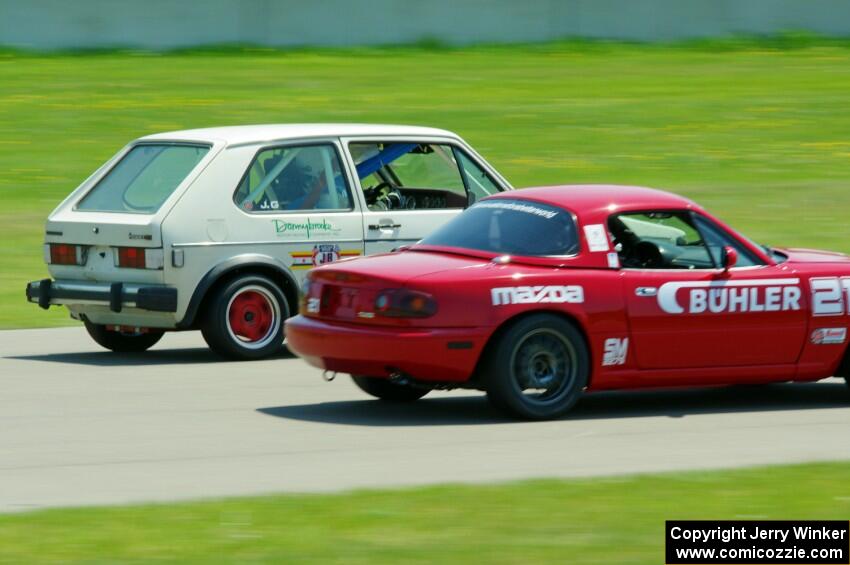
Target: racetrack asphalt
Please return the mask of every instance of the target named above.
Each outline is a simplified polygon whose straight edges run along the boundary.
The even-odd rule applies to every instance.
[[[207,350],[198,332],[167,334],[153,350],[141,355],[118,355],[98,348],[81,328],[0,331],[0,512],[21,511],[44,507],[111,504],[282,492],[310,492],[448,482],[484,482],[543,477],[572,477],[829,460],[850,459],[850,389],[838,378],[809,384],[588,394],[565,420],[517,423],[492,410],[483,394],[469,391],[435,392],[411,405],[388,405],[364,395],[342,374],[332,383],[323,382],[320,371],[287,354],[261,362],[223,362]]]

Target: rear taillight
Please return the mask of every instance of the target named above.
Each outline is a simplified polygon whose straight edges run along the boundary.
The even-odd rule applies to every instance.
[[[376,315],[388,317],[411,317],[420,318],[429,317],[435,314],[437,310],[437,304],[433,297],[427,293],[405,289],[387,289],[379,292],[375,299],[374,308]]]
[[[116,250],[116,266],[122,268],[147,269],[163,269],[163,250],[154,248],[126,247],[118,247]]]
[[[45,243],[45,260],[48,264],[59,265],[85,265],[87,247],[69,244]]]

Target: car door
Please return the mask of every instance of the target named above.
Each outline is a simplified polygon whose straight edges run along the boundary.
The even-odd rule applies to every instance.
[[[363,254],[362,233],[362,221],[358,201],[354,198],[338,139],[293,142],[264,147],[257,152],[234,193],[234,202],[250,220],[246,220],[257,233],[256,240],[262,240],[261,234],[270,234],[276,245],[265,248],[298,274],[318,265]]]
[[[767,264],[714,222],[699,213],[663,211],[613,216],[608,225],[620,251],[625,294],[633,348],[639,368],[648,370],[701,368],[731,366],[788,365],[796,362],[803,345],[806,327],[806,304],[801,282],[794,272],[784,266]],[[732,246],[739,255],[738,266],[725,270],[720,268],[722,248]],[[643,253],[634,249],[642,246]]]
[[[363,213],[363,237],[365,254],[386,252],[400,246],[415,243],[455,216],[472,203],[485,196],[505,189],[488,170],[486,166],[455,142],[447,140],[416,138],[384,138],[350,138],[344,140]]]

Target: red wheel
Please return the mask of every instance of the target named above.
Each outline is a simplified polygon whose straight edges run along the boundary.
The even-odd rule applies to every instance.
[[[280,314],[277,300],[263,287],[254,285],[243,287],[232,296],[227,307],[228,330],[232,338],[242,342],[243,347],[258,349],[264,347],[277,332],[280,324]]]
[[[259,359],[272,355],[281,349],[283,344],[283,321],[289,316],[289,308],[284,294],[276,284],[267,278],[260,275],[243,275],[227,282],[218,288],[210,298],[201,328],[204,338],[212,349],[223,356],[234,359]]]

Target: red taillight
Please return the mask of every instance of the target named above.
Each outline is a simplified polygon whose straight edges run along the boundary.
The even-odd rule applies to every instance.
[[[374,304],[375,314],[388,317],[413,317],[420,318],[429,317],[435,314],[437,310],[437,303],[431,295],[423,292],[404,289],[388,289],[378,293]]]
[[[123,247],[116,247],[115,263],[118,268],[151,269],[156,270],[163,269],[164,263],[164,257],[163,250],[159,248]]]
[[[146,268],[146,256],[145,248],[127,247],[117,247],[118,257],[118,266],[124,268],[129,268],[142,269]]]
[[[49,248],[49,263],[56,265],[80,265],[84,264],[84,250],[81,246],[68,244],[60,244],[52,243],[47,245]]]

